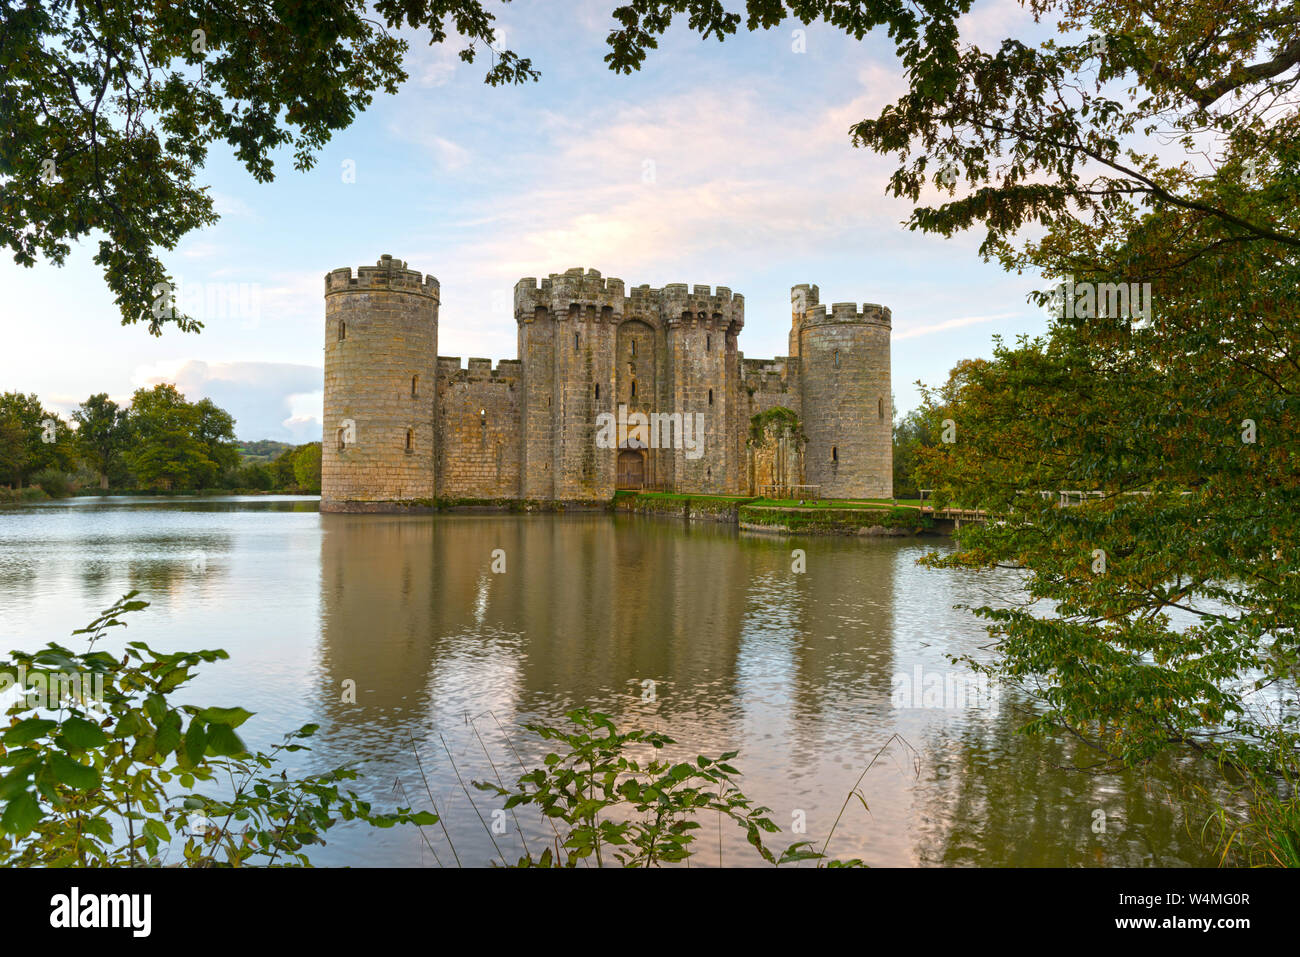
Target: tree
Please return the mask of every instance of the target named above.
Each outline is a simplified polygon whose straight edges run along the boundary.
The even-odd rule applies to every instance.
[[[11,485],[21,485],[27,458],[26,435],[20,420],[10,412],[0,414],[0,480]]]
[[[194,405],[197,416],[196,437],[204,446],[205,455],[209,462],[196,477],[199,487],[214,488],[224,474],[238,466],[240,457],[234,434],[235,421],[229,413],[215,405],[210,399],[204,398]]]
[[[274,487],[274,477],[270,469],[264,465],[253,463],[247,463],[228,473],[227,484],[228,488],[262,491],[271,491]]]
[[[9,471],[9,480],[21,487],[33,474],[49,469],[64,472],[70,470],[72,458],[72,433],[68,425],[60,416],[45,409],[37,395],[10,392],[0,395],[0,422],[5,422],[4,433],[14,443],[10,451],[0,454],[0,461]]]
[[[313,442],[299,447],[293,455],[293,467],[295,480],[298,488],[303,491],[317,495],[321,489],[322,447],[321,442]]]
[[[214,467],[207,455],[207,446],[199,435],[200,413],[172,384],[160,384],[150,389],[139,389],[134,393],[129,415],[131,446],[126,455],[127,463],[142,486],[164,489],[193,489],[199,479]]]
[[[400,64],[408,43],[388,32],[404,25],[425,30],[431,44],[445,42],[452,27],[465,44],[459,56],[469,63],[485,48],[493,60],[485,78],[490,84],[517,83],[538,76],[530,62],[498,46],[493,16],[479,0],[255,0],[245,3],[199,0],[144,4],[107,0],[95,4],[0,0],[0,129],[0,176],[5,177],[6,202],[0,205],[0,236],[21,265],[33,265],[39,257],[61,266],[74,242],[100,235],[96,256],[125,324],[144,320],[156,336],[168,322],[183,330],[198,330],[202,324],[171,307],[168,272],[155,249],[171,250],[186,233],[217,221],[210,194],[196,179],[213,142],[224,141],[257,182],[273,180],[275,151],[288,148],[299,171],[311,168],[317,151],[370,104],[376,92],[394,93],[407,76]]]
[[[127,412],[110,399],[106,393],[99,393],[88,397],[72,415],[72,419],[78,423],[76,434],[76,447],[81,458],[100,475],[100,489],[108,489],[111,474],[120,474],[123,467],[123,454],[129,438],[127,423]]]
[[[919,496],[919,485],[915,475],[919,449],[934,445],[936,440],[929,428],[929,423],[922,409],[914,409],[895,425],[893,431],[893,494],[895,498],[914,498]]]

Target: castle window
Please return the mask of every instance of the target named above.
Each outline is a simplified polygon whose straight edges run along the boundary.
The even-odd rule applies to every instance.
[[[711,336],[706,335],[706,352],[711,351]]]
[[[833,355],[834,365],[835,368],[839,368],[840,364],[840,357],[839,350],[835,350]]]
[[[346,322],[342,320],[339,321],[338,341],[342,341],[346,339]]]
[[[411,397],[414,398],[418,397],[418,386],[419,378],[418,374],[412,376],[411,383]]]
[[[595,399],[599,401],[600,395],[600,386],[598,382],[594,387],[595,391]]]
[[[883,419],[884,413],[883,398],[878,398],[878,416]]]
[[[634,397],[636,396],[636,380],[631,380],[631,396]]]
[[[713,390],[709,388],[708,393],[708,403],[711,407],[713,404]]]
[[[838,452],[837,447],[833,446],[832,449],[832,463],[838,463]]]
[[[345,450],[347,446],[345,428],[339,428],[336,433],[337,445],[338,450],[341,451]]]
[[[405,438],[405,451],[408,453],[412,452],[413,448],[413,431],[407,428]]]
[[[631,343],[631,355],[636,356],[636,339],[632,339],[630,345]]]
[[[574,351],[578,352],[580,348],[580,338],[579,334],[575,332],[574,337]]]

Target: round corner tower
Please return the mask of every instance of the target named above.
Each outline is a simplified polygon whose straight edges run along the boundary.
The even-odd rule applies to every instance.
[[[435,494],[435,421],[439,284],[435,278],[406,268],[406,264],[385,254],[374,267],[360,267],[355,278],[350,268],[336,269],[325,276],[326,323],[321,511],[357,511],[382,509],[384,503],[433,498]]]
[[[802,423],[806,437],[805,482],[820,486],[819,496],[834,498],[891,498],[893,494],[892,437],[892,403],[890,353],[891,313],[887,307],[868,303],[859,311],[855,303],[835,303],[829,308],[817,303],[817,286],[798,286],[793,289],[792,355],[798,357]]]

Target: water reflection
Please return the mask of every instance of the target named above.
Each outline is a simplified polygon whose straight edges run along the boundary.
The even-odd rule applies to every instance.
[[[140,588],[154,605],[129,631],[159,647],[225,647],[232,655],[190,689],[189,700],[243,705],[259,713],[243,730],[259,748],[307,720],[323,725],[315,751],[295,756],[299,771],[360,760],[359,791],[376,804],[437,805],[463,863],[483,864],[549,832],[511,827],[492,844],[477,814],[491,819],[492,802],[464,781],[515,776],[547,750],[521,724],[560,721],[565,710],[582,704],[610,713],[620,725],[661,729],[677,739],[681,756],[738,750],[744,788],[786,829],[772,844],[824,839],[855,785],[871,809],[849,802],[830,851],[876,864],[1093,866],[1214,863],[1166,790],[1180,780],[1209,785],[1213,774],[1193,764],[1156,768],[1148,775],[1096,775],[1063,769],[1092,763],[1071,741],[1022,738],[1018,702],[1006,697],[991,707],[900,707],[890,699],[895,674],[953,674],[949,655],[987,655],[984,626],[956,604],[1017,595],[1013,574],[920,570],[914,560],[943,540],[788,539],[741,533],[724,526],[609,515],[316,515],[310,500],[143,501],[132,499],[0,512],[0,635],[14,646],[61,638],[130,587]],[[347,825],[333,832],[317,863],[424,865],[455,863],[442,829],[380,831]],[[710,834],[697,865],[756,861],[739,831]],[[795,548],[804,550],[803,573],[793,570]]]
[[[864,768],[895,733],[902,738],[880,756],[860,785],[871,814],[854,801],[836,832],[834,852],[880,864],[1140,864],[1165,855],[1172,864],[1204,860],[1167,799],[1154,797],[1139,775],[1099,776],[1058,769],[1084,761],[1060,740],[1035,744],[1014,733],[1023,718],[1008,701],[1000,709],[898,709],[891,702],[891,676],[917,668],[952,671],[949,654],[978,653],[984,630],[954,604],[1015,591],[1015,578],[921,571],[913,562],[930,544],[832,539],[797,541],[740,534],[729,528],[636,518],[527,516],[410,518],[323,515],[321,694],[335,756],[365,754],[373,771],[427,804],[426,781],[462,856],[482,862],[494,851],[455,776],[489,778],[520,749],[530,765],[545,752],[517,728],[530,719],[558,722],[566,709],[582,704],[610,712],[620,724],[654,727],[677,737],[682,755],[738,750],[746,788],[788,830],[776,842],[825,837]],[[389,835],[381,852],[414,864],[424,857],[421,841]],[[739,834],[723,833],[724,863],[753,862]],[[1110,815],[1108,832],[1091,832],[1096,807]],[[792,572],[792,548],[805,550],[806,572]],[[346,680],[356,681],[356,704],[342,700]],[[470,792],[485,817],[490,807],[478,792]],[[441,833],[427,838],[449,857]]]

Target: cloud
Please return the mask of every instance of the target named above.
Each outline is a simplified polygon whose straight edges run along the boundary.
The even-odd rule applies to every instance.
[[[482,306],[522,276],[542,276],[576,266],[593,266],[630,283],[700,282],[742,285],[734,269],[793,251],[801,259],[833,257],[869,232],[894,232],[906,208],[883,192],[892,161],[852,147],[847,129],[905,89],[895,70],[867,68],[831,107],[810,111],[802,98],[774,99],[766,89],[691,90],[646,100],[615,101],[600,111],[544,111],[534,117],[534,134],[506,151],[476,151],[474,176],[512,187],[474,194],[444,214],[424,249],[407,246],[411,264],[428,264],[444,280],[443,351],[485,350],[461,345],[455,330],[464,327],[481,338]],[[507,349],[513,333],[508,312],[490,317]]]
[[[891,340],[895,341],[929,335],[954,329],[989,322],[1020,317],[1024,314],[1016,311],[991,315],[960,317],[933,324],[906,328],[901,331],[894,330]]]
[[[319,440],[321,435],[323,370],[319,367],[286,363],[252,362],[207,362],[190,358],[138,367],[133,376],[136,387],[150,387],[162,383],[172,383],[192,402],[206,397],[235,416],[237,437],[246,440],[273,439],[298,443]]]

